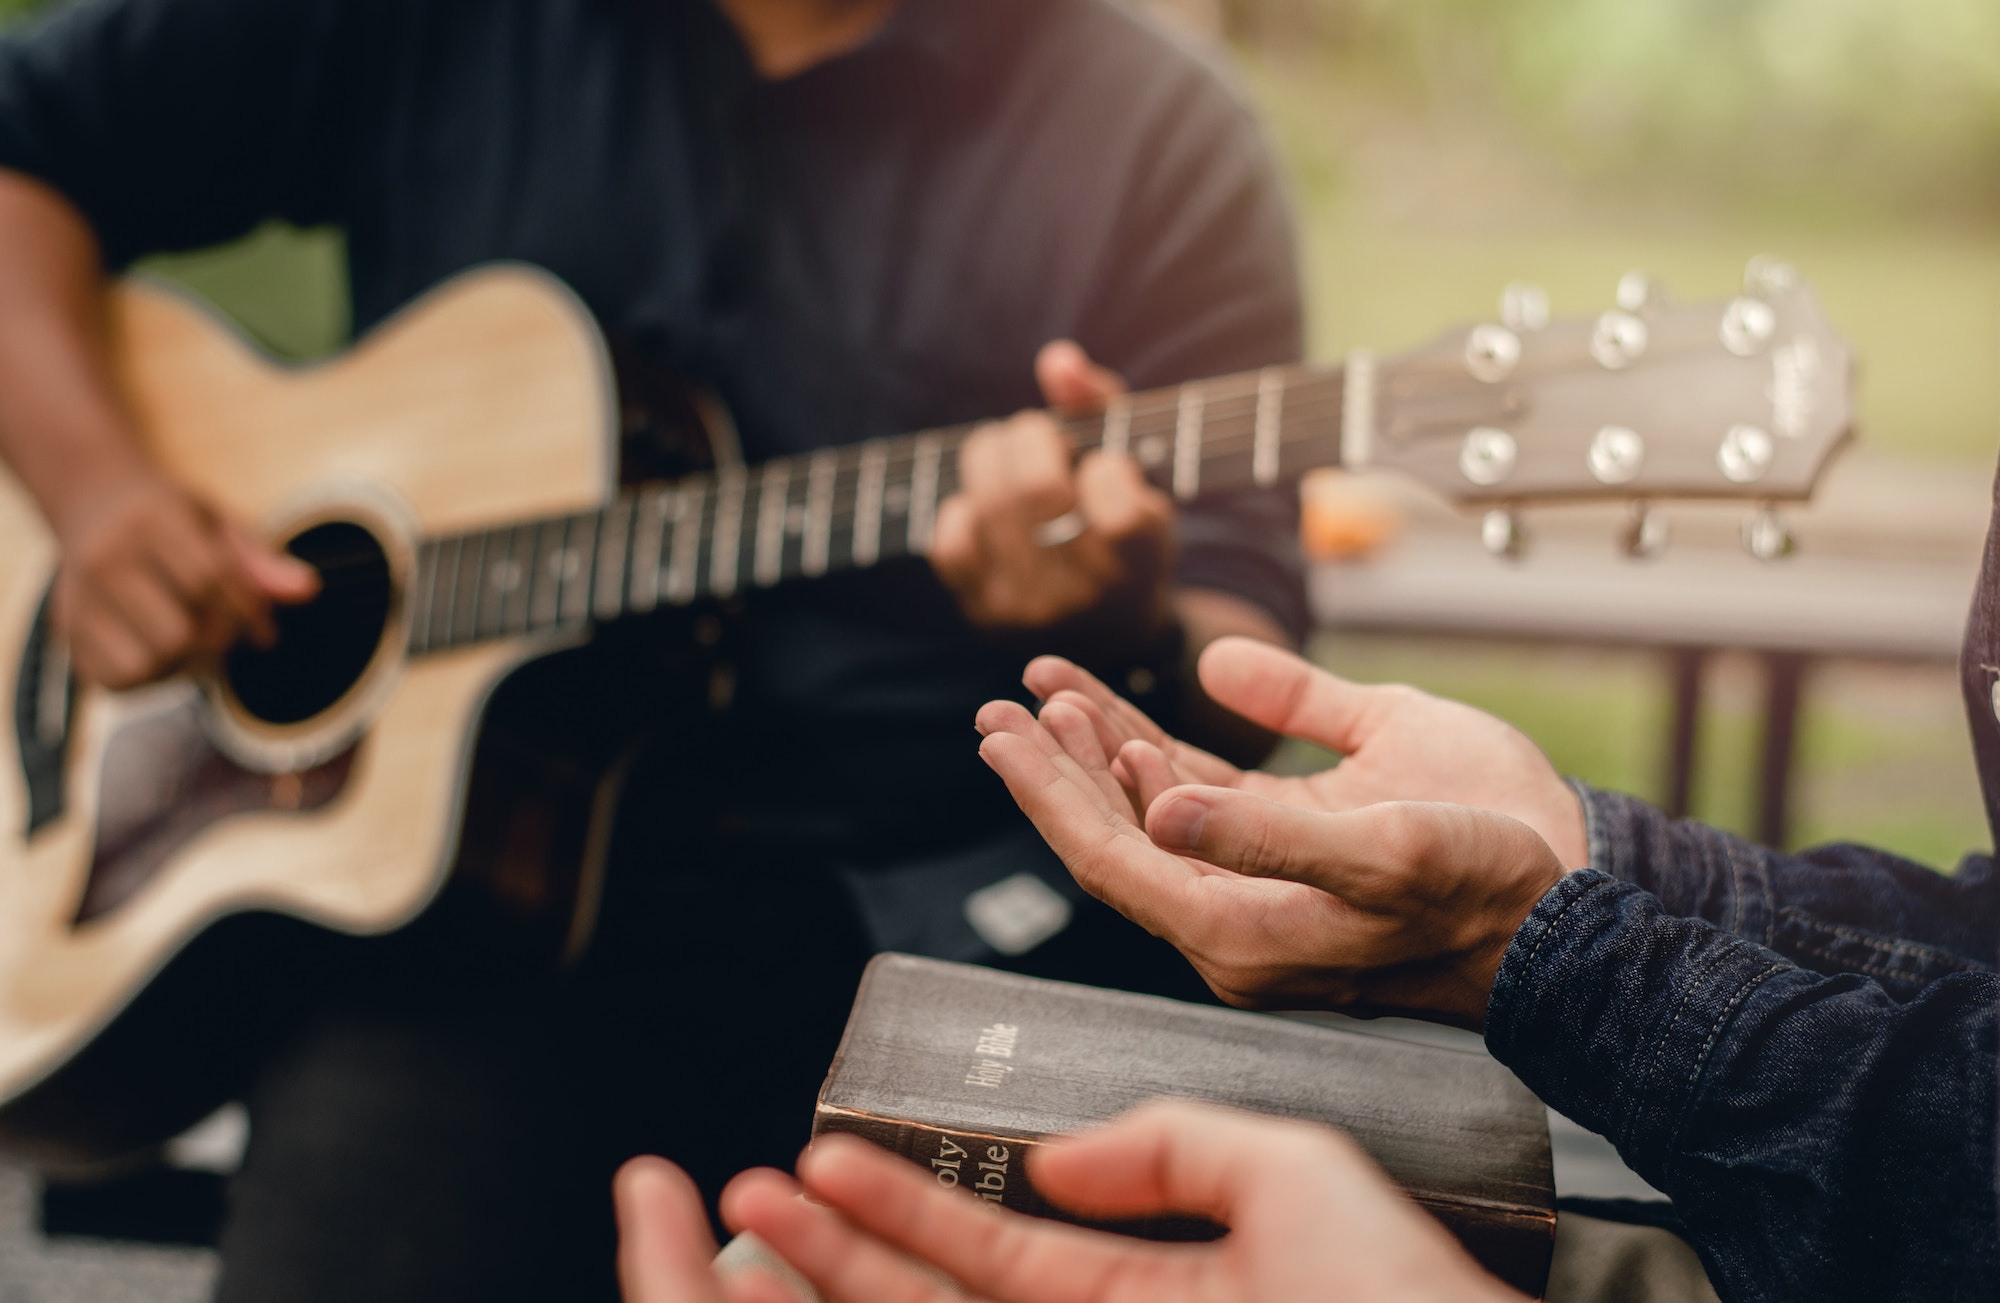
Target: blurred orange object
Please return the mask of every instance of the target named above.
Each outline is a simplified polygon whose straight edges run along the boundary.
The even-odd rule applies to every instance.
[[[1310,559],[1323,561],[1354,558],[1367,555],[1395,536],[1403,526],[1403,514],[1389,489],[1378,479],[1330,469],[1311,472],[1302,482],[1302,547]]]

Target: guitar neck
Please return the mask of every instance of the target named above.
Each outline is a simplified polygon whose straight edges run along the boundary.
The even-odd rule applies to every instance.
[[[841,446],[641,487],[621,494],[605,509],[426,540],[420,547],[410,595],[410,651],[418,654],[676,606],[929,552],[939,503],[958,489],[958,452],[973,427],[963,426]],[[1122,397],[1095,416],[1060,419],[1078,453],[1096,449],[1132,455],[1151,482],[1183,503],[1205,494],[1280,484],[1316,467],[1366,460],[1343,431],[1367,431],[1369,419],[1346,420],[1372,384],[1350,384],[1346,368],[1273,368]]]

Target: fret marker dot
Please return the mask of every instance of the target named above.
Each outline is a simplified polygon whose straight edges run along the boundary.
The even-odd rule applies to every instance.
[[[1164,435],[1147,435],[1138,441],[1137,448],[1138,461],[1148,468],[1157,468],[1165,462],[1168,452],[1168,440]]]
[[[514,592],[519,586],[521,581],[521,567],[513,560],[502,560],[493,567],[491,577],[492,588],[503,594]]]
[[[883,505],[886,512],[893,515],[907,514],[910,502],[910,491],[906,485],[889,485],[883,492]]]
[[[551,572],[566,580],[575,578],[581,569],[581,561],[577,551],[566,548],[553,553],[548,561]]]
[[[807,513],[804,504],[795,504],[786,509],[784,525],[787,533],[795,536],[802,535],[804,531]]]

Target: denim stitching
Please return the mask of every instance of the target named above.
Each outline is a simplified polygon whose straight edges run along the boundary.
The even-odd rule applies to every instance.
[[[1741,984],[1714,1021],[1702,1046],[1686,1083],[1690,1093],[1671,1143],[1679,1142],[1694,1111],[1696,1102],[1694,1090],[1714,1045],[1725,1023],[1729,1021],[1740,1004],[1759,986],[1788,965],[1774,963],[1768,965]]]
[[[1922,973],[1855,962],[1826,950],[1800,944],[1797,948],[1801,952],[1823,959],[1840,966],[1845,970],[1856,971],[1888,980],[1921,984],[1927,980]]]
[[[1785,912],[1787,920],[1796,923],[1802,928],[1831,934],[1863,945],[1883,954],[1906,954],[1959,971],[1992,971],[1989,967],[1975,960],[1920,943],[1900,938],[1886,940],[1879,935],[1842,925],[1822,921],[1802,909],[1788,908]]]
[[[1729,955],[1729,948],[1725,946],[1717,949],[1706,964],[1689,980],[1675,1009],[1655,1043],[1654,1053],[1645,1072],[1637,1081],[1648,1082],[1657,1074],[1660,1059],[1666,1045],[1673,1037],[1673,1032],[1686,1008],[1709,974],[1722,964]],[[1629,1141],[1637,1120],[1636,1116],[1628,1120],[1623,1139]]]
[[[1541,948],[1554,933],[1570,910],[1593,889],[1606,884],[1596,882],[1577,892],[1549,923],[1523,962],[1523,968],[1533,964]]]

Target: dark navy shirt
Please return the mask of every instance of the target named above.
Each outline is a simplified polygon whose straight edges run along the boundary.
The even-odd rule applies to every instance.
[[[1038,403],[1031,360],[1044,341],[1069,336],[1140,388],[1295,359],[1300,349],[1300,308],[1287,206],[1253,119],[1215,68],[1107,0],[908,0],[863,47],[780,83],[757,78],[733,29],[705,0],[82,0],[0,45],[0,165],[39,175],[68,195],[96,227],[110,262],[229,239],[270,218],[345,228],[355,323],[364,330],[452,273],[499,258],[539,263],[573,286],[612,337],[709,385],[731,406],[747,459],[991,416]],[[750,613],[720,769],[737,765],[768,829],[793,825],[807,841],[914,851],[938,837],[1014,821],[1012,805],[975,756],[969,720],[981,700],[1017,693],[1024,648],[980,636],[920,561],[766,594]],[[1242,595],[1297,634],[1306,621],[1292,500],[1263,493],[1191,506],[1180,514],[1179,580]],[[772,785],[761,767],[780,754],[812,783]]]

